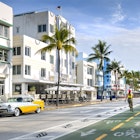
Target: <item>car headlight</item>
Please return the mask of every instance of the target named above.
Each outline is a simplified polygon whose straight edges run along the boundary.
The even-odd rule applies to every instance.
[[[9,110],[11,107],[11,105],[8,105]]]

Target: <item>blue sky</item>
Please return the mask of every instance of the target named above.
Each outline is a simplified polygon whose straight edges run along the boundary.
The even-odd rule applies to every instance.
[[[110,48],[113,52],[110,56],[111,60],[121,61],[121,64],[124,65],[127,70],[131,70],[140,71],[140,7],[139,9],[140,4],[140,0],[68,0],[11,0],[1,0],[1,2],[5,3],[13,8],[14,14],[17,14],[25,12],[37,11],[41,10],[42,11],[48,10],[53,12],[56,14],[60,14],[64,17],[75,27],[76,31],[77,48],[79,52],[84,52],[88,54],[92,52],[91,48],[97,44],[99,40],[106,41],[107,45],[111,45]],[[61,11],[57,10],[56,6],[61,6]]]

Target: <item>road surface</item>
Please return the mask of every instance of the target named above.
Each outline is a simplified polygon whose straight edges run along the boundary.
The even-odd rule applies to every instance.
[[[129,112],[128,104],[124,101],[111,102],[93,105],[89,105],[81,107],[68,108],[49,111],[44,111],[39,114],[29,113],[31,114],[22,115],[18,117],[0,117],[0,129],[1,127],[0,135],[0,139],[5,140],[43,140],[41,139],[50,140],[67,140],[74,139],[72,140],[82,139],[89,140],[91,139],[102,140],[103,138],[107,140],[113,140],[108,138],[112,137],[112,136],[116,138],[126,136],[129,131],[133,131],[134,134],[130,137],[136,137],[137,132],[135,127],[137,127],[140,121],[135,122],[136,126],[133,124],[130,128],[132,122],[139,117],[139,108],[140,103],[140,99],[135,99],[134,103],[136,108],[133,113]],[[126,120],[130,118],[131,122],[125,123],[125,119]],[[118,127],[118,129],[111,131],[114,127]],[[121,116],[115,116],[119,114]],[[131,119],[132,116],[135,119]],[[123,131],[121,129],[124,127]],[[120,123],[124,123],[123,125]]]

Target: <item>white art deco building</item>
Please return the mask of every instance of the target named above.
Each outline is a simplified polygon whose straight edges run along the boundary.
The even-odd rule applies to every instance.
[[[1,2],[0,3],[0,97],[6,99],[4,98],[12,95],[12,65],[11,61],[12,55],[13,35],[13,11],[11,7]]]
[[[72,32],[72,36],[75,37],[75,31],[74,27],[69,24],[67,20],[60,16],[57,16],[53,13],[49,11],[44,11],[46,12],[35,12],[25,13],[17,15],[14,16],[14,25],[13,30],[14,34],[13,57],[13,92],[18,92],[22,94],[29,92],[31,87],[35,86],[36,92],[38,94],[44,90],[46,88],[48,88],[57,84],[58,67],[57,63],[58,59],[57,58],[57,54],[56,50],[54,50],[50,52],[40,53],[35,53],[41,48],[47,46],[47,43],[44,43],[40,41],[42,35],[47,34],[51,37],[53,35],[56,24],[60,25],[60,24],[65,26]],[[61,71],[60,69],[61,75],[61,85],[74,86],[78,86],[76,85],[75,62],[75,54],[73,53],[68,53],[66,54],[65,52],[61,51],[61,65],[60,63]]]

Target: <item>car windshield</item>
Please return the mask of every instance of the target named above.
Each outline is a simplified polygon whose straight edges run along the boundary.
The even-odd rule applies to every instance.
[[[16,97],[14,98],[10,98],[9,97],[8,102],[22,102],[24,100],[20,97]]]

